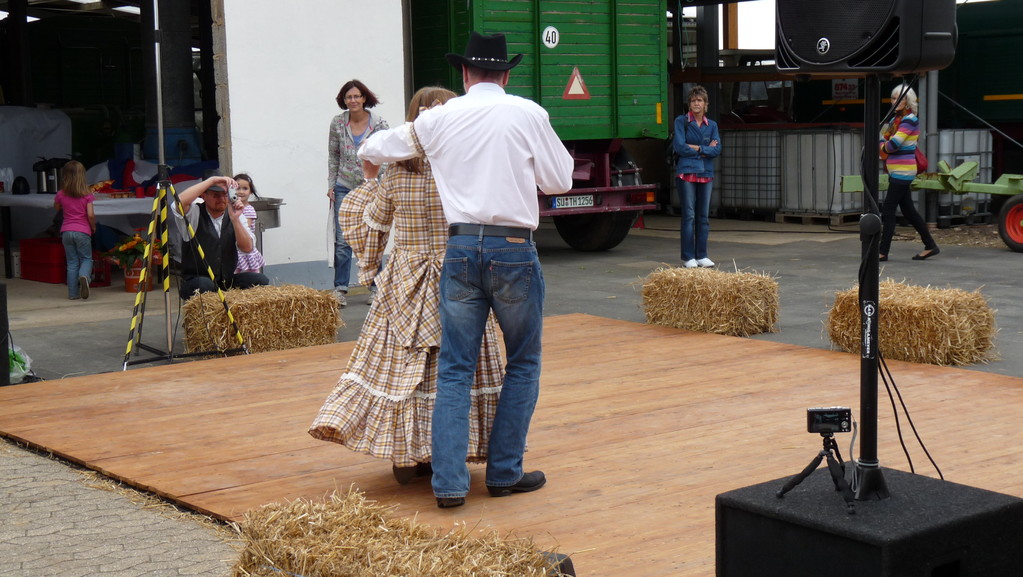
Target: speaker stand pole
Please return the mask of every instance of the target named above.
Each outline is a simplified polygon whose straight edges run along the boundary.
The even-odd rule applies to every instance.
[[[863,206],[865,211],[860,220],[860,235],[862,247],[859,298],[861,316],[860,429],[861,434],[860,455],[855,468],[855,496],[857,500],[880,500],[890,497],[877,456],[878,380],[878,346],[879,246],[882,224],[878,209],[879,203],[878,184],[879,180],[878,135],[880,119],[880,77],[874,73],[865,79],[862,179],[864,184]]]

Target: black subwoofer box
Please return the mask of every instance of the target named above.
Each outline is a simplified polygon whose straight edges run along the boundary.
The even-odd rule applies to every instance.
[[[820,468],[781,499],[775,495],[789,478],[781,479],[720,494],[716,500],[716,576],[723,577],[985,577],[1023,575],[1023,499],[928,477],[882,468],[891,496],[885,500],[855,501],[855,514],[849,514],[826,469]]]

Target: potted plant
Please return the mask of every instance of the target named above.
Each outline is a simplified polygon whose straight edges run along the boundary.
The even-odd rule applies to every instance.
[[[146,248],[149,244],[148,239],[142,237],[142,229],[137,229],[133,236],[122,238],[118,244],[102,255],[112,258],[125,273],[125,291],[132,292],[137,290],[141,275]],[[161,258],[160,248],[160,241],[157,237],[152,244],[152,262],[160,262]],[[151,286],[151,277],[147,276],[147,291]]]

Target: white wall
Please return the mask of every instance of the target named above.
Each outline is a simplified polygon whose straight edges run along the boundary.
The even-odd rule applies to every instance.
[[[383,0],[367,3],[344,0],[301,0],[287,3],[265,0],[222,0],[225,31],[230,138],[229,159],[220,159],[233,172],[250,173],[261,196],[285,199],[279,228],[267,230],[263,237],[264,255],[269,266],[317,261],[327,284],[331,277],[326,265],[328,210],[327,146],[330,121],[340,110],[334,99],[343,83],[356,77],[376,93],[382,104],[373,109],[393,126],[403,120],[405,81],[402,0]]]

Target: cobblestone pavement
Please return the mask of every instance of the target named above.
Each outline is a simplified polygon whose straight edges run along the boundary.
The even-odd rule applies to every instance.
[[[69,464],[19,447],[7,441],[0,441],[0,575],[14,577],[53,577],[227,576],[237,556],[236,543],[228,526],[202,520],[197,515],[181,512],[169,505],[161,505],[140,495],[132,502],[132,490],[97,490],[104,485],[117,489],[111,481],[91,482],[88,474]]]

